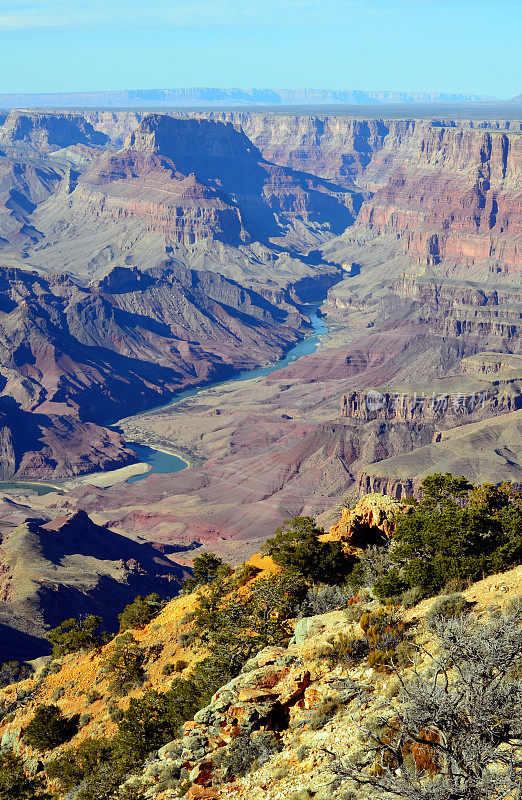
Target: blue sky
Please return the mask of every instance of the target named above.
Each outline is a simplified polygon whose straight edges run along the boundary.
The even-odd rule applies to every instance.
[[[0,49],[3,69],[0,75],[0,92],[78,91],[131,88],[164,88],[188,86],[298,88],[343,88],[470,92],[507,98],[522,92],[522,0],[259,0],[255,3],[244,0],[109,0],[0,0]]]

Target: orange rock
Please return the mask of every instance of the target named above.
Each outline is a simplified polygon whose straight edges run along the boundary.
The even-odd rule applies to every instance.
[[[199,800],[219,800],[220,794],[217,790],[213,789],[206,788],[200,785],[193,785],[188,791],[185,796],[187,798],[193,798]]]
[[[362,497],[353,509],[344,508],[340,521],[329,530],[328,538],[340,541],[353,548],[362,548],[383,543],[392,537],[395,530],[395,519],[397,514],[406,513],[408,506],[385,495],[373,493]]]

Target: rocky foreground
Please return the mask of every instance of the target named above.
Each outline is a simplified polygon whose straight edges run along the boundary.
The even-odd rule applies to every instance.
[[[338,763],[357,757],[367,731],[379,730],[380,719],[393,720],[399,708],[400,688],[429,667],[435,644],[433,629],[425,619],[435,601],[432,597],[405,609],[385,610],[366,590],[336,610],[328,610],[293,620],[289,644],[266,647],[245,662],[241,672],[214,693],[209,702],[184,724],[177,737],[162,746],[110,797],[156,798],[166,800],[181,797],[214,799],[227,798],[343,798],[344,784],[339,782]],[[54,660],[54,667],[0,691],[4,712],[0,727],[2,746],[21,756],[30,774],[41,772],[43,765],[66,754],[69,747],[88,744],[94,737],[113,736],[125,710],[154,690],[163,693],[188,674],[206,653],[193,635],[199,595],[189,594],[169,602],[150,624],[132,631],[132,639],[143,655],[146,674],[144,685],[131,688],[125,697],[114,696],[106,663],[113,644],[88,653],[77,653]],[[323,541],[339,541],[354,551],[388,540],[395,533],[396,515],[409,510],[392,499],[371,494],[351,510],[346,509]],[[41,703],[56,703],[67,718],[77,715],[83,722],[73,740],[41,755],[27,746],[22,733]],[[521,566],[470,585],[461,597],[471,617],[484,621],[488,613],[520,602]],[[343,646],[368,633],[368,620],[383,613],[393,613],[393,631],[401,630],[402,644],[395,642],[398,669],[355,653],[342,659]],[[244,599],[257,583],[280,572],[270,557],[256,557],[240,569],[238,595]],[[363,790],[354,797],[367,797]]]

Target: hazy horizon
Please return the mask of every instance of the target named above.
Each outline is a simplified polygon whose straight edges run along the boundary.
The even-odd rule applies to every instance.
[[[228,0],[155,0],[146,6],[134,0],[114,0],[109,7],[103,0],[22,0],[16,3],[9,0],[0,4],[0,36],[5,62],[12,66],[0,81],[0,93],[59,93],[116,91],[162,87],[282,87],[293,90],[310,87],[333,90],[345,87],[366,91],[465,93],[507,100],[521,93],[522,52],[519,43],[522,21],[522,4],[517,0],[499,0],[493,4],[485,0],[264,0],[255,4]]]

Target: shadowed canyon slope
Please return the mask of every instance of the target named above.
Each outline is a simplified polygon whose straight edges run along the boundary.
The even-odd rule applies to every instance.
[[[84,512],[78,512],[72,516],[33,520],[28,509],[28,519],[16,527],[4,529],[0,541],[0,629],[2,637],[2,660],[33,658],[49,652],[49,644],[45,638],[46,631],[60,623],[67,616],[81,617],[90,614],[100,615],[108,629],[117,630],[117,613],[138,594],[157,592],[164,597],[174,597],[189,573],[145,542],[138,543],[94,524]]]
[[[84,288],[64,275],[46,279],[33,272],[0,268],[0,373],[2,377],[2,477],[62,477],[122,465],[134,459],[131,451],[123,447],[118,435],[99,427],[99,423],[156,404],[179,389],[213,379],[226,377],[239,368],[248,368],[281,356],[306,328],[305,321],[296,310],[275,307],[251,291],[214,273],[193,271],[167,264],[147,274],[135,269],[116,268],[101,281]]]
[[[342,232],[354,220],[363,196],[354,184],[340,186],[316,177],[266,162],[245,135],[229,124],[207,120],[179,119],[157,114],[145,116],[137,130],[128,136],[122,149],[93,158],[81,173],[71,168],[65,172],[59,189],[33,212],[31,221],[43,238],[25,252],[34,267],[60,269],[91,277],[103,275],[111,264],[154,267],[168,256],[193,267],[214,269],[239,280],[245,277],[265,288],[267,283],[291,286],[301,278],[331,277],[332,267],[313,268],[298,258],[299,250]]]

